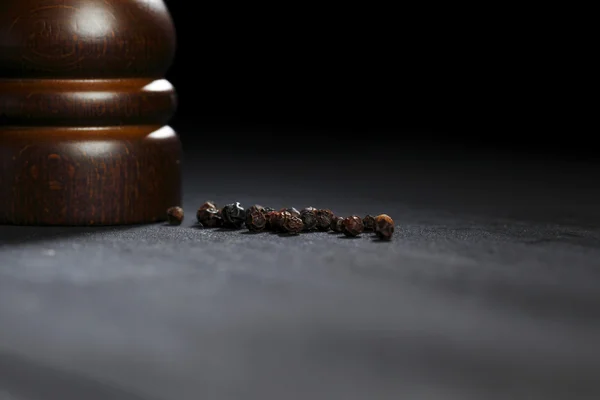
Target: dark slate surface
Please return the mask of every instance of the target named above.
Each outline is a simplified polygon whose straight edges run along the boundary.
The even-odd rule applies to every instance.
[[[600,395],[600,230],[594,166],[531,163],[482,156],[421,155],[396,152],[387,162],[352,166],[333,161],[335,157],[254,160],[236,164],[199,155],[187,158],[184,208],[188,216],[182,227],[152,226],[93,228],[0,227],[0,400],[77,399],[458,399],[597,399]],[[242,231],[205,230],[192,227],[196,206],[208,198],[221,203],[237,200],[245,204],[329,207],[339,214],[389,213],[399,225],[392,243],[377,242],[369,235],[350,240],[331,233],[310,233],[291,238],[269,233],[252,235]]]

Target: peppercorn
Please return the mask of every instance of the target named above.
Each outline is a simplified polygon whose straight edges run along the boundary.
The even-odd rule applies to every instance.
[[[370,215],[366,215],[363,219],[364,230],[367,231],[374,231],[375,219],[374,217]]]
[[[211,201],[207,201],[201,205],[198,210],[207,209],[209,208],[213,208],[218,209],[218,208],[215,202]]]
[[[305,232],[306,231],[310,231],[315,229],[317,225],[316,213],[316,209],[315,209],[311,207],[303,209],[300,213],[300,217],[303,223]]]
[[[288,211],[280,211],[278,215],[277,222],[277,231],[281,232],[285,232],[286,230],[285,225],[287,220],[294,216]]]
[[[214,207],[210,207],[204,208],[204,204],[196,213],[198,223],[205,227],[214,228],[212,227],[217,227],[222,225],[222,220],[220,211]]]
[[[179,225],[183,222],[184,216],[184,212],[182,208],[180,207],[172,207],[167,210],[167,219],[169,224],[172,225]]]
[[[279,229],[278,225],[280,221],[280,212],[276,211],[273,210],[266,213],[265,217],[266,219],[266,229],[273,231],[277,231]]]
[[[342,225],[342,230],[345,235],[349,237],[353,237],[357,236],[364,231],[364,226],[362,218],[354,215],[344,219]]]
[[[382,240],[389,240],[392,238],[394,231],[394,222],[391,217],[386,214],[381,214],[375,218],[375,234]]]
[[[250,231],[259,232],[265,229],[267,221],[265,215],[256,207],[252,206],[246,212],[246,220],[245,222],[246,226]]]
[[[246,214],[251,213],[257,211],[262,213],[265,214],[264,207],[260,205],[256,204],[255,204],[246,209]]]
[[[300,233],[304,228],[304,224],[301,218],[293,215],[290,212],[290,215],[286,217],[283,223],[283,228],[287,233],[296,235]]]
[[[228,228],[237,229],[241,228],[245,224],[246,216],[245,209],[241,206],[239,202],[235,202],[237,203],[226,205],[221,211],[221,216],[223,220],[223,225]]]
[[[316,213],[317,225],[317,229],[321,231],[326,231],[330,229],[331,220],[332,220],[334,216],[333,212],[327,209],[319,209]]]
[[[300,212],[296,209],[292,207],[293,208],[283,208],[280,210],[278,211],[282,212],[285,211],[289,212],[292,216],[300,217]]]
[[[332,219],[330,226],[330,229],[335,232],[343,232],[343,224],[344,218],[336,216]]]

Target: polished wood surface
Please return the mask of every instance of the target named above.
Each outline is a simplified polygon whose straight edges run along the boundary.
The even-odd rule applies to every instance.
[[[173,59],[175,48],[175,31],[166,6],[161,0],[3,0],[0,7],[0,223],[35,225],[106,225],[143,223],[166,220],[166,209],[181,202],[180,168],[182,147],[176,134],[167,124],[177,108],[176,92],[170,83],[163,78]]]

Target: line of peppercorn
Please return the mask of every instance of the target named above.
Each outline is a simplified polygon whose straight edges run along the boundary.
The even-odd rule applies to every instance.
[[[363,218],[353,215],[345,218],[335,215],[330,209],[319,209],[312,207],[305,208],[300,211],[294,208],[283,208],[277,211],[272,208],[262,206],[257,204],[245,209],[237,202],[226,205],[220,209],[213,201],[207,201],[198,208],[196,216],[199,225],[203,227],[222,227],[232,229],[240,229],[244,226],[250,231],[254,232],[269,231],[296,235],[301,232],[320,231],[324,232],[330,230],[343,234],[349,237],[355,237],[364,232],[374,232],[376,236],[382,240],[390,240],[394,232],[394,221],[386,214],[382,214],[375,217],[368,215]],[[181,223],[183,212],[179,207],[177,211],[181,210],[181,220],[173,215],[176,208],[171,208],[168,213],[169,221],[173,224]]]

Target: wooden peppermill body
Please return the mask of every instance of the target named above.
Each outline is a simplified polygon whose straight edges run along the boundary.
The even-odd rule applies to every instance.
[[[163,78],[174,57],[176,39],[173,24],[165,4],[160,0],[1,0],[0,5],[0,223],[24,225],[112,225],[146,223],[165,220],[167,208],[181,204],[180,165],[182,147],[176,134],[167,124],[176,109],[176,94],[173,87]]]

